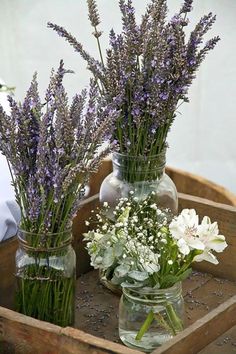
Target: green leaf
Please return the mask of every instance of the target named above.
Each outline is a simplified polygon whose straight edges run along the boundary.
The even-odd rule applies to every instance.
[[[178,276],[178,281],[182,281],[188,277],[191,273],[192,272],[192,268],[188,268],[188,269]]]
[[[113,252],[113,249],[112,248],[108,248],[105,252],[103,257],[102,264],[104,268],[106,268],[110,267],[113,263],[115,259]]]
[[[130,270],[130,267],[127,265],[119,265],[119,266],[115,268],[114,275],[118,278],[122,278],[127,275],[127,274]]]
[[[167,288],[172,286],[179,281],[178,278],[178,276],[169,274],[164,276],[160,279],[160,282],[161,288]]]
[[[133,270],[134,271],[130,271],[128,274],[129,277],[135,280],[143,282],[141,281],[143,281],[149,278],[149,274],[146,272],[137,271]]]
[[[113,247],[114,251],[115,257],[117,257],[117,258],[121,256],[123,252],[124,247],[121,243],[117,243],[114,245],[114,249]]]

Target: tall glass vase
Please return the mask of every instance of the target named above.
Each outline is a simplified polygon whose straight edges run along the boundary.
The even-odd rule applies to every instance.
[[[117,203],[120,198],[128,197],[131,191],[133,192],[133,196],[143,201],[150,193],[154,193],[155,201],[160,208],[169,208],[173,214],[177,214],[178,206],[178,202],[177,191],[174,183],[165,172],[166,156],[166,148],[160,154],[153,156],[140,156],[136,157],[117,153],[113,153],[112,161],[113,165],[113,172],[106,177],[103,182],[100,189],[100,202],[108,202],[111,207],[111,214]]]
[[[76,272],[76,256],[71,244],[72,240],[72,235],[71,230],[54,234],[35,234],[23,230],[19,230],[18,235],[19,246],[16,255],[16,277],[17,281],[16,298],[16,310],[26,315],[64,327],[73,324],[74,320],[75,288]]]

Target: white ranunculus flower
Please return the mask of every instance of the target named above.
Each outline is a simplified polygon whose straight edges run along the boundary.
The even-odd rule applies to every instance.
[[[204,251],[205,247],[204,243],[199,239],[198,234],[199,218],[194,209],[184,209],[179,216],[173,219],[169,226],[169,229],[171,233],[173,238],[177,240],[177,243],[180,249],[180,252],[185,255],[189,254],[190,251],[194,249],[200,250]]]

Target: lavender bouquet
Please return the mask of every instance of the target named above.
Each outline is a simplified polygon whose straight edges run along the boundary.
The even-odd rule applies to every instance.
[[[21,248],[16,257],[18,265],[17,272],[18,283],[17,302],[17,309],[30,316],[56,323],[63,326],[71,322],[74,284],[74,277],[64,275],[72,272],[63,268],[75,258],[72,250],[65,247],[70,239],[72,220],[78,209],[90,173],[96,170],[102,158],[108,153],[109,149],[101,150],[101,144],[110,137],[110,125],[117,114],[108,104],[105,109],[103,101],[98,95],[98,89],[96,83],[92,81],[87,95],[86,89],[74,97],[70,106],[62,82],[64,75],[70,71],[64,69],[62,60],[57,72],[52,71],[50,82],[46,92],[45,101],[41,102],[39,97],[37,80],[35,74],[23,103],[18,103],[10,96],[8,97],[11,110],[11,114],[7,115],[0,105],[0,150],[6,157],[11,174],[17,202],[20,207],[22,216],[19,233]],[[86,106],[86,98],[88,94],[88,101]],[[56,252],[57,248],[61,250]]]
[[[120,113],[116,121],[116,128],[114,132],[114,138],[118,141],[119,153],[135,157],[140,156],[151,157],[163,152],[167,144],[167,135],[175,118],[178,107],[184,102],[188,102],[188,90],[200,65],[205,58],[209,51],[213,49],[219,40],[218,36],[211,39],[202,45],[204,36],[212,26],[216,18],[212,13],[202,17],[193,30],[188,38],[186,38],[185,29],[189,22],[188,16],[192,9],[192,0],[185,0],[179,11],[168,22],[167,17],[167,0],[151,0],[148,6],[140,24],[136,24],[135,11],[131,0],[118,0],[122,19],[123,28],[121,34],[116,34],[112,28],[109,35],[110,45],[106,52],[106,61],[103,56],[99,38],[103,34],[98,28],[100,20],[95,0],[87,0],[88,6],[89,19],[94,30],[93,34],[97,41],[100,57],[99,61],[89,55],[80,42],[62,27],[48,22],[48,27],[54,29],[59,35],[67,40],[88,64],[88,68],[92,73],[99,85],[100,94],[104,97],[107,103],[113,102]],[[126,168],[134,172],[138,167],[133,159]]]

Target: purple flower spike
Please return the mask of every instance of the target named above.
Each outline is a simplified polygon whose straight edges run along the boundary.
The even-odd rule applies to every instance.
[[[202,17],[188,38],[185,31],[189,21],[188,15],[192,10],[193,0],[184,0],[178,13],[168,20],[167,0],[150,0],[139,25],[136,20],[135,11],[132,0],[119,0],[119,6],[121,14],[122,30],[120,34],[116,34],[113,29],[109,33],[109,47],[106,52],[106,63],[103,59],[99,38],[99,32],[96,27],[100,22],[97,10],[96,0],[87,0],[90,21],[95,30],[101,62],[97,61],[86,52],[83,47],[73,36],[60,26],[49,23],[48,25],[69,42],[88,64],[88,69],[92,72],[99,87],[99,92],[108,105],[112,103],[119,113],[113,138],[118,141],[118,147],[119,151],[135,156],[144,155],[154,155],[162,151],[165,146],[168,132],[176,116],[177,107],[183,102],[188,102],[188,91],[200,65],[207,55],[215,46],[219,40],[218,36],[211,39],[204,45],[204,36],[211,28],[217,18],[211,13]]]
[[[21,227],[30,232],[40,233],[47,232],[55,233],[63,231],[70,225],[72,219],[84,194],[85,185],[91,172],[95,171],[106,154],[109,153],[110,149],[102,149],[102,144],[112,135],[114,123],[117,119],[119,113],[112,104],[107,105],[105,101],[100,98],[95,80],[91,81],[88,101],[86,89],[73,98],[72,103],[69,107],[67,95],[63,86],[63,79],[65,74],[72,71],[65,70],[62,60],[57,72],[52,71],[49,85],[46,92],[45,102],[41,103],[39,96],[36,75],[34,75],[31,85],[22,104],[9,97],[9,102],[12,114],[7,115],[0,105],[0,150],[7,158],[12,175],[17,201],[21,208],[22,216]]]

